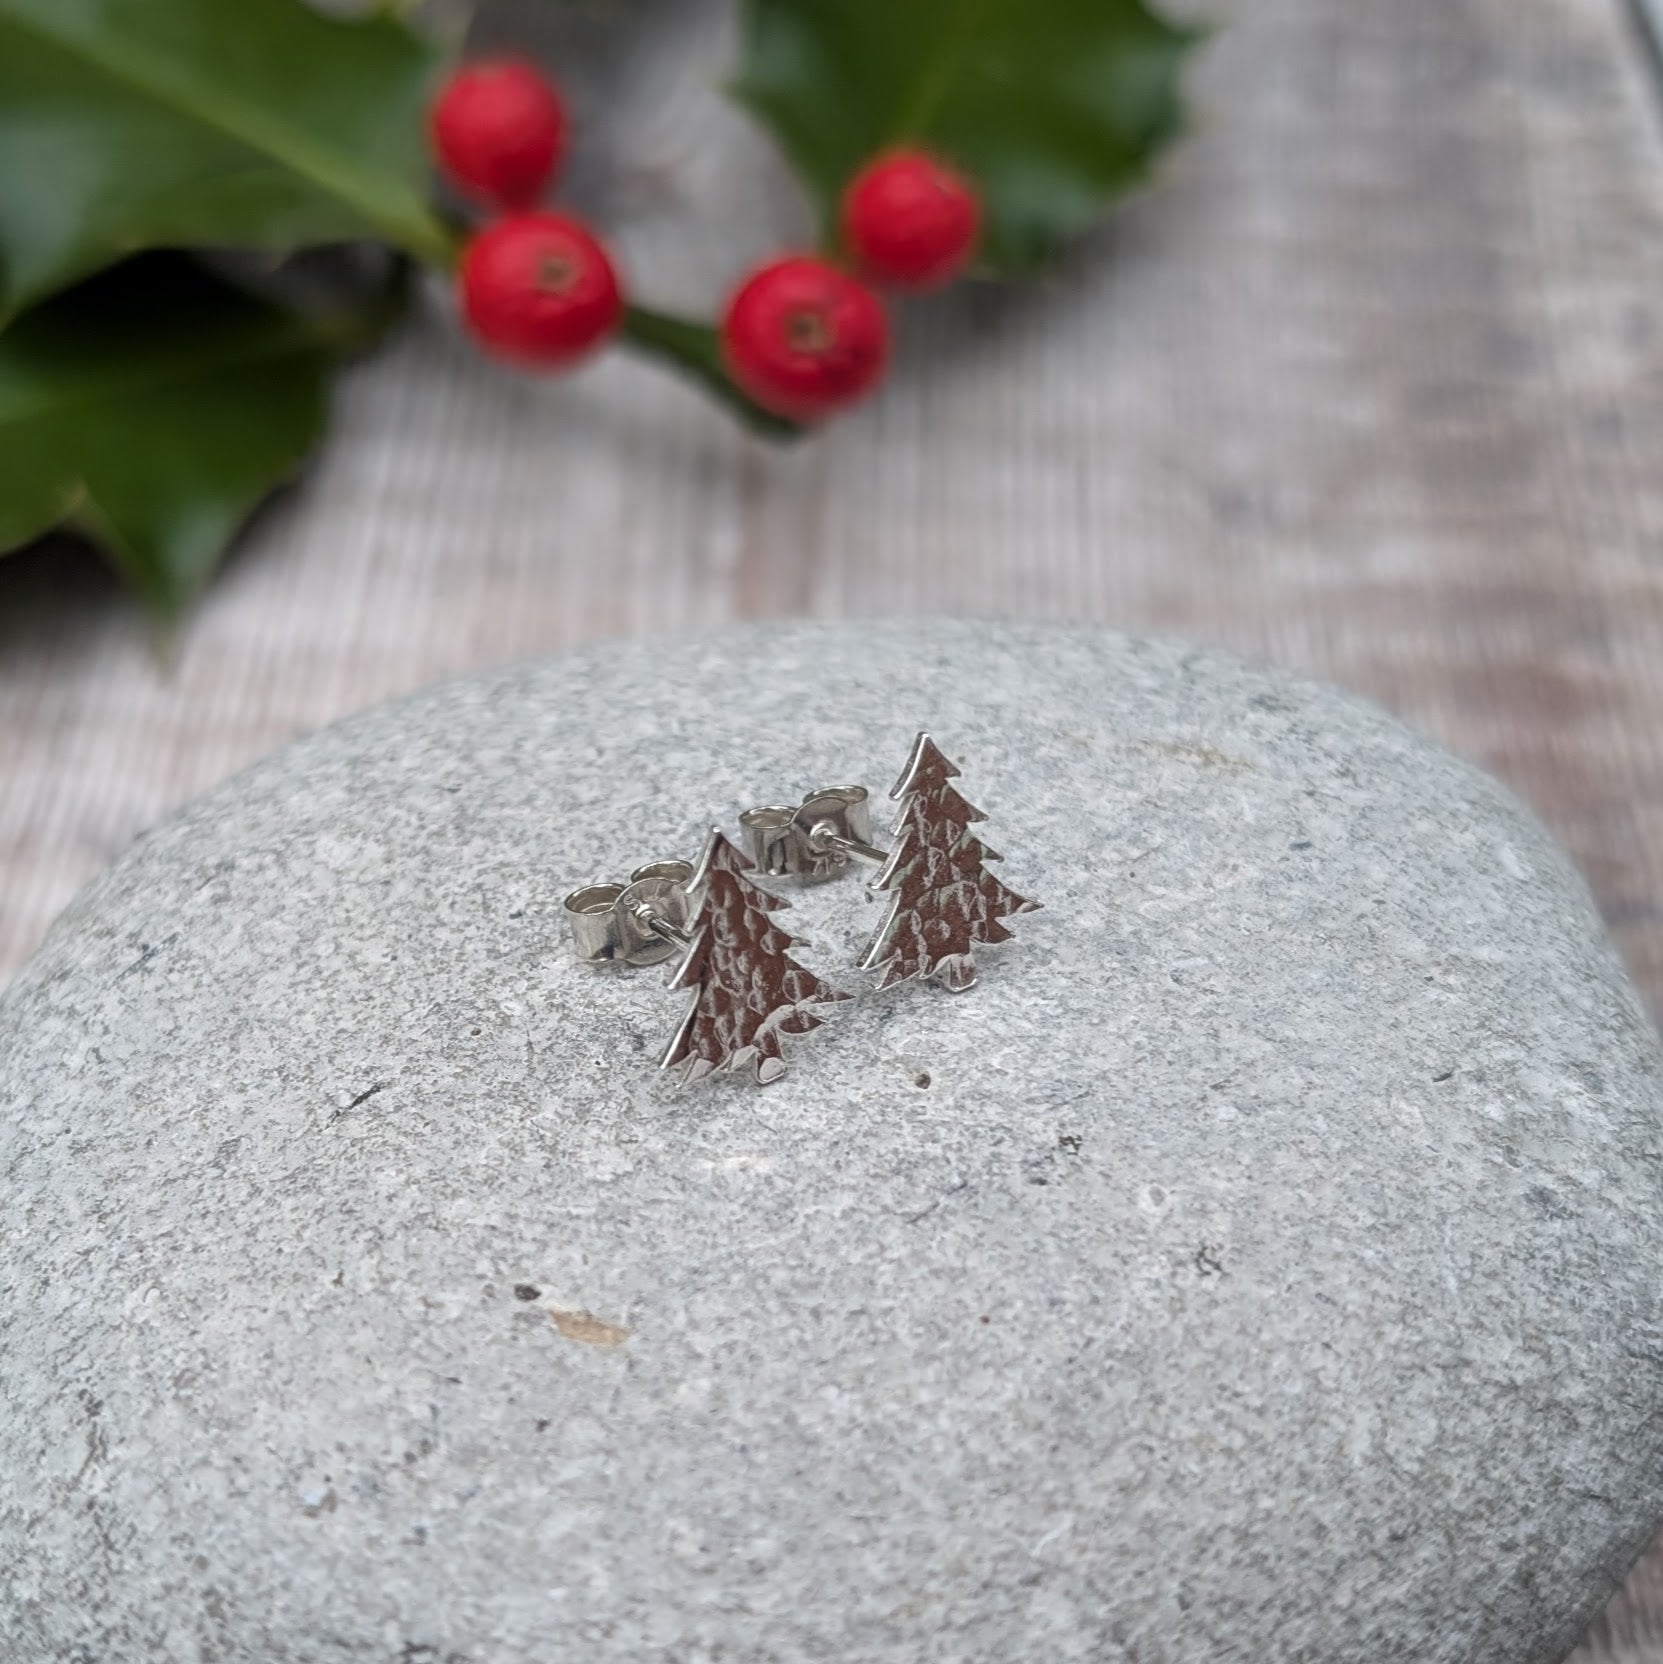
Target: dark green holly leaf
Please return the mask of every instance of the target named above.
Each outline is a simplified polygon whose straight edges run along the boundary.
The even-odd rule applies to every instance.
[[[430,259],[444,259],[449,240],[426,204],[423,110],[436,62],[431,51],[407,26],[385,17],[356,22],[326,18],[300,0],[0,0],[0,320],[103,265],[145,247],[216,244],[282,250],[325,241],[374,236]]]
[[[771,128],[831,219],[841,189],[866,160],[889,147],[915,143],[950,159],[979,182],[986,207],[982,258],[987,268],[1011,274],[1033,268],[1100,215],[1106,204],[1145,177],[1155,153],[1180,129],[1177,76],[1198,35],[1161,19],[1139,0],[745,0],[743,64],[734,94]]]
[[[62,524],[79,530],[101,546],[157,615],[173,617],[207,580],[240,522],[273,485],[293,472],[324,429],[329,373],[341,354],[371,334],[386,304],[383,296],[358,313],[303,317],[241,291],[180,255],[151,255],[116,267],[27,313],[0,337],[0,553]]]

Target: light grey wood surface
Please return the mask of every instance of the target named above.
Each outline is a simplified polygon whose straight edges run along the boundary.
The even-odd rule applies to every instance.
[[[693,393],[619,356],[570,381],[534,386],[481,365],[457,340],[440,304],[342,388],[336,436],[303,485],[264,513],[167,665],[91,562],[51,550],[0,563],[0,974],[17,965],[73,890],[166,809],[297,733],[435,678],[608,635],[687,629],[738,617],[964,611],[1080,616],[1218,641],[1364,689],[1514,783],[1571,846],[1654,1004],[1663,1001],[1663,129],[1638,17],[1621,0],[1239,0],[1199,71],[1195,134],[1150,192],[1042,286],[1017,295],[975,290],[908,311],[894,384],[874,406],[805,447],[777,453],[740,437]],[[623,6],[539,15],[584,107],[588,141],[573,189],[616,230],[642,298],[709,308],[745,260],[803,231],[804,209],[763,144],[712,95],[730,48],[706,4],[636,4],[634,33],[608,22]],[[1644,1564],[1577,1659],[1663,1664],[1663,1557]]]

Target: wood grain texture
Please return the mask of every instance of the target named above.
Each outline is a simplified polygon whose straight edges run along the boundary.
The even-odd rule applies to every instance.
[[[1663,0],[1636,0],[1642,25],[1647,30],[1655,49],[1663,49]]]
[[[0,972],[17,965],[73,890],[169,806],[331,717],[440,677],[606,635],[693,628],[737,617],[955,611],[1083,616],[1210,639],[1360,687],[1511,781],[1556,829],[1589,874],[1613,929],[1655,1004],[1663,999],[1663,127],[1636,11],[1620,0],[1400,0],[1373,8],[1313,0],[1239,0],[1200,70],[1196,133],[1154,191],[1034,292],[969,291],[908,313],[894,386],[873,407],[813,444],[775,453],[737,435],[693,394],[623,357],[546,388],[498,374],[461,348],[441,304],[343,388],[336,439],[303,486],[267,510],[166,666],[91,562],[50,550],[0,563]],[[730,54],[721,11],[687,0],[618,4],[571,17],[545,5],[536,15],[582,101],[578,198],[615,227],[644,298],[709,308],[744,259],[803,231],[803,208],[765,147],[711,92]],[[1645,1562],[1577,1657],[1578,1664],[1663,1664],[1663,1556]]]

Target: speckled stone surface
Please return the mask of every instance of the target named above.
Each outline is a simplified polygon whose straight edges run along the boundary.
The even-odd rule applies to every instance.
[[[1507,792],[1352,697],[1185,646],[1047,626],[877,624],[602,649],[441,689],[326,731],[257,767],[143,840],[73,907],[0,1006],[0,1654],[9,1664],[181,1660],[253,1664],[1389,1664],[1550,1664],[1566,1651],[1663,1515],[1663,1100],[1656,1040],[1566,860]],[[887,788],[921,725],[958,759],[1012,885],[1043,900],[964,997],[913,985],[839,1006],[769,1089],[722,1077],[678,1094],[650,1065],[685,1004],[657,970],[613,975],[577,966],[562,942],[561,893],[653,857],[694,853],[707,824],[828,782]],[[878,908],[855,879],[792,895],[800,958],[844,985]]]

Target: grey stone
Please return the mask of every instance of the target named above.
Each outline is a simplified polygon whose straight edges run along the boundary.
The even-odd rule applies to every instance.
[[[271,1664],[1203,1664],[1550,1664],[1569,1647],[1663,1516],[1659,1048],[1568,862],[1508,792],[1353,697],[1209,652],[1070,627],[884,623],[604,648],[443,688],[328,730],[257,767],[148,835],[73,907],[0,1005],[0,1655],[10,1663],[181,1660]],[[679,1093],[651,1065],[685,1003],[656,971],[609,975],[573,963],[559,917],[565,888],[696,848],[707,824],[831,781],[887,788],[921,725],[958,758],[1013,886],[1044,901],[962,997],[914,984],[837,1007],[771,1088],[724,1076]],[[855,879],[791,895],[801,958],[845,985],[878,906]]]

